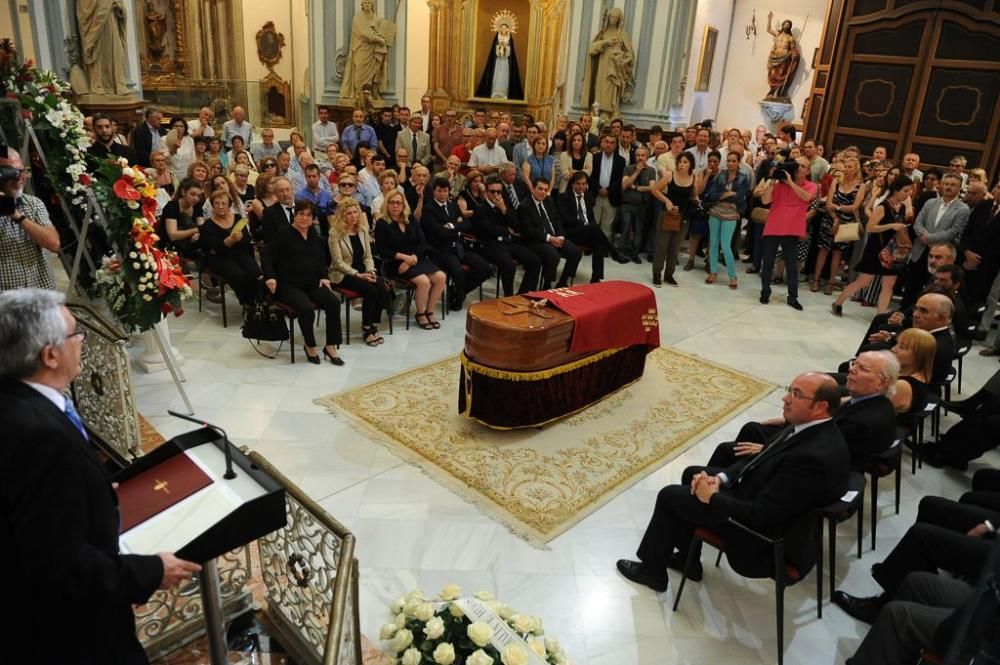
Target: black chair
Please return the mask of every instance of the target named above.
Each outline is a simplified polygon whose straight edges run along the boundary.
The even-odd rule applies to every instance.
[[[224,329],[228,327],[226,296],[226,282],[222,277],[206,268],[199,261],[198,288],[198,311],[201,312],[203,307],[203,302],[204,280],[206,276],[210,277],[214,284],[220,289],[222,320]]]
[[[963,364],[964,358],[971,350],[973,342],[972,334],[975,330],[975,326],[970,326],[966,336],[957,337],[958,345],[954,354],[957,361],[957,393],[961,395],[962,389],[962,384]]]
[[[901,475],[902,441],[906,434],[901,430],[897,430],[897,437],[889,448],[873,456],[872,460],[867,472],[870,477],[871,492],[870,497],[871,536],[872,550],[876,550],[876,531],[878,515],[877,507],[879,488],[879,479],[889,475],[895,473],[895,512],[899,515],[901,488]],[[860,542],[859,544],[859,559],[860,557]]]
[[[939,412],[939,398],[930,393],[922,410],[908,414],[898,416],[897,421],[906,432],[904,443],[911,451],[911,474],[915,474],[918,467],[922,468],[922,463],[920,459],[920,448],[924,442],[924,422],[927,417],[931,417],[933,427],[935,413]]]
[[[818,510],[819,521],[817,531],[817,569],[818,579],[817,592],[818,616],[822,619],[823,535],[823,522],[827,524],[830,569],[829,581],[831,598],[836,589],[836,526],[857,514],[857,558],[862,558],[863,524],[864,511],[862,510],[866,479],[861,473],[851,472],[848,478],[848,492],[842,498],[825,507]]]
[[[768,537],[729,517],[728,523],[770,546],[772,550],[773,572],[772,578],[775,582],[776,622],[778,655],[777,659],[778,665],[782,665],[784,648],[784,594],[785,588],[800,581],[808,574],[809,570],[800,570],[786,561],[784,555],[784,539]],[[676,611],[687,579],[687,570],[692,567],[696,554],[701,548],[694,545],[698,543],[706,543],[718,549],[721,554],[725,552],[726,543],[722,536],[706,528],[696,528],[692,542],[689,548],[684,571],[674,602],[673,611]],[[817,574],[817,614],[821,618],[822,576]],[[801,518],[816,523],[816,515],[811,513]]]

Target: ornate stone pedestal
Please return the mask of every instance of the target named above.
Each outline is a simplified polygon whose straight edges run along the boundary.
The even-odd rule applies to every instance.
[[[790,101],[770,100],[765,99],[760,102],[760,106],[766,117],[774,123],[784,120],[791,120],[794,116],[794,108]]]

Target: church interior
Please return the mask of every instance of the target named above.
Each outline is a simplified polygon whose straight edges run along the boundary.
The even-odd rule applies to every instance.
[[[122,600],[126,637],[97,627],[76,646],[59,642],[61,618],[23,652],[30,662],[558,665],[968,663],[1000,657],[995,575],[1000,573],[1000,366],[1000,0],[276,0],[9,0],[0,4],[0,341],[15,292],[62,291],[81,358],[64,399],[116,497],[110,562],[169,551],[201,571]],[[0,498],[8,523],[39,495],[21,482]],[[2,365],[14,356],[0,352],[3,383],[43,383]],[[133,521],[127,499],[161,502]],[[5,477],[20,473],[14,453],[0,456]],[[84,614],[102,585],[71,601]]]

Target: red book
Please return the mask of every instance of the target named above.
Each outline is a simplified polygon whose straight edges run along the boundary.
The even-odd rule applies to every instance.
[[[143,472],[130,479],[120,483],[117,490],[121,520],[120,531],[123,533],[144,522],[213,482],[186,454],[179,453],[153,468]]]

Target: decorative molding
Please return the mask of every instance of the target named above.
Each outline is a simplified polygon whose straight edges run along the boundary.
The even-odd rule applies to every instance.
[[[963,84],[956,84],[943,87],[940,91],[935,106],[935,119],[940,123],[952,126],[970,126],[976,119],[981,108],[982,98],[982,90]],[[962,89],[971,91],[975,94],[976,100],[975,106],[969,111],[968,120],[960,122],[945,119],[942,113],[942,107],[946,95],[953,90],[957,90]],[[957,112],[963,108],[968,109],[968,107],[952,104],[949,108]]]
[[[854,111],[859,115],[871,118],[881,118],[886,116],[890,111],[895,101],[896,89],[896,84],[889,80],[878,78],[864,80],[860,82],[854,96]],[[873,94],[872,99],[882,98],[886,101],[884,109],[878,113],[871,113],[862,110],[862,102],[861,97],[862,93],[868,85],[881,85],[887,88],[887,94],[879,95]]]
[[[282,58],[282,50],[286,44],[284,35],[276,30],[275,26],[273,21],[267,21],[257,32],[255,37],[257,48],[257,55],[259,60],[273,73],[274,67]]]

